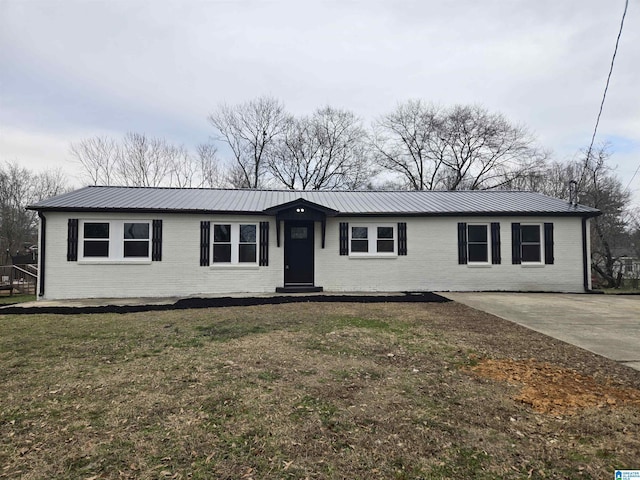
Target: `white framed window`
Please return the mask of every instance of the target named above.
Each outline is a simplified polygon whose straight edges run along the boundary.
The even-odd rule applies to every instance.
[[[522,264],[541,264],[544,260],[544,255],[542,237],[542,229],[540,224],[520,224],[521,239],[520,252]]]
[[[151,220],[82,220],[79,229],[79,259],[87,261],[151,261]]]
[[[349,255],[354,256],[397,256],[397,228],[395,224],[349,224]]]
[[[123,256],[126,258],[150,258],[150,226],[149,222],[124,222],[124,235]]]
[[[491,260],[490,258],[489,239],[489,224],[467,224],[467,260],[469,264],[489,264]]]
[[[213,265],[257,265],[258,260],[257,255],[257,239],[258,225],[255,223],[214,223],[213,228],[212,253]]]
[[[110,222],[83,222],[81,232],[82,246],[81,257],[86,258],[108,258],[110,251]]]

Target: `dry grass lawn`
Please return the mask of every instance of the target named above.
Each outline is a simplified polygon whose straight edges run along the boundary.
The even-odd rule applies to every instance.
[[[0,305],[7,305],[25,302],[29,302],[37,300],[35,295],[27,295],[19,294],[9,295],[9,291],[0,291]]]
[[[122,314],[0,316],[0,478],[47,479],[190,479],[440,479],[613,478],[614,469],[640,469],[640,372],[458,304],[304,304],[297,304]],[[592,389],[578,402],[570,396],[582,386]]]

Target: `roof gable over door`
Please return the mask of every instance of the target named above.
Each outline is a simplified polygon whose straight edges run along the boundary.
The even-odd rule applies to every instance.
[[[276,219],[277,247],[280,247],[280,221],[317,221],[321,222],[321,244],[323,249],[325,247],[326,225],[326,216],[335,216],[340,213],[336,210],[315,203],[301,198],[265,209],[264,213],[268,215],[274,215]]]
[[[334,209],[306,200],[302,198],[298,199],[265,209],[264,213],[268,215],[274,215],[278,218],[284,220],[321,220],[329,216],[337,216],[340,212]]]

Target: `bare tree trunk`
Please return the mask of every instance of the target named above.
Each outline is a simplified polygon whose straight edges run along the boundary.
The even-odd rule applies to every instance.
[[[261,97],[254,100],[241,104],[233,106],[222,104],[208,117],[209,121],[218,132],[217,139],[227,144],[232,152],[234,159],[234,166],[230,173],[230,181],[235,187],[250,188],[257,188],[267,183],[266,157],[269,150],[278,138],[282,135],[289,118],[281,102],[271,97]]]

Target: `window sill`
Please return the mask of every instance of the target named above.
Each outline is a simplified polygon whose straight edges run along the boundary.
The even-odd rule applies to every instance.
[[[238,264],[217,264],[209,266],[211,270],[225,270],[229,269],[234,270],[259,270],[259,265],[257,264],[244,265]]]
[[[83,260],[78,260],[77,263],[83,265],[147,265],[152,263],[151,259],[133,260],[125,260],[121,259],[115,260],[110,260],[106,259],[100,260],[89,260],[85,259]]]
[[[385,255],[372,254],[370,255],[349,255],[348,259],[352,260],[375,259],[397,259],[398,255],[393,254]]]
[[[467,267],[472,268],[491,268],[493,264],[489,263],[467,263]]]

